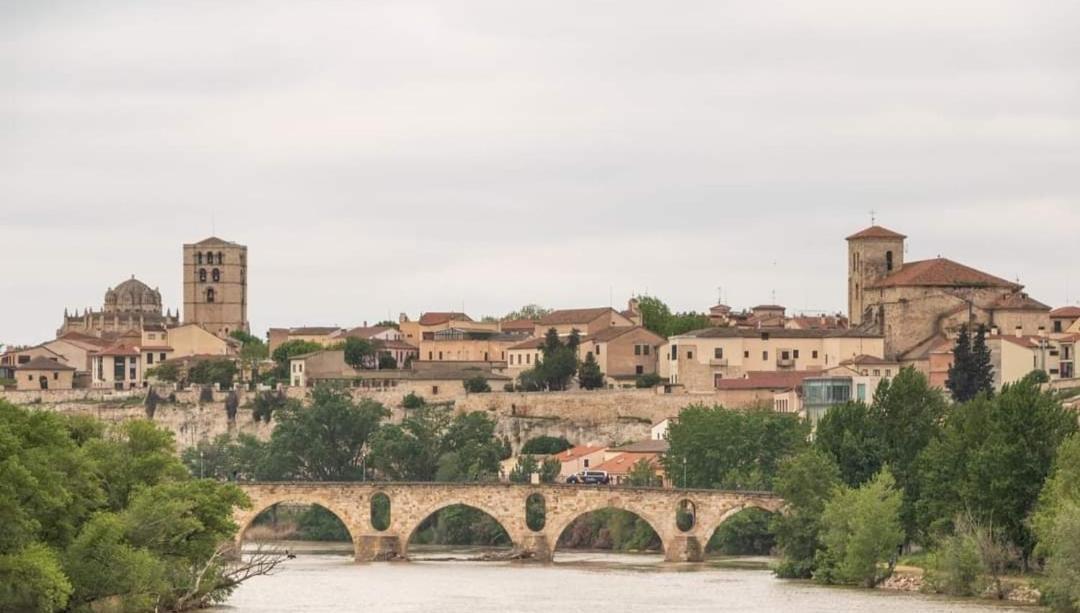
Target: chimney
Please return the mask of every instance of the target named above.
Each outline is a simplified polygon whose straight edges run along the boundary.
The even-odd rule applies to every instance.
[[[368,327],[368,323],[365,319],[363,322],[363,327]]]
[[[998,327],[994,326],[990,328],[990,335],[992,336],[996,336],[1000,335],[1000,331]]]

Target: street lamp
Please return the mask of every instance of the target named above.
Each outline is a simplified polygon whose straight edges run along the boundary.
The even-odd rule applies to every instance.
[[[686,489],[687,479],[687,459],[685,456],[682,458],[683,470],[683,488]]]

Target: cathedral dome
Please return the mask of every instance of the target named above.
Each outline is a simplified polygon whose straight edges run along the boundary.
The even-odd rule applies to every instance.
[[[161,312],[161,297],[159,292],[133,277],[108,290],[105,296],[105,311],[128,311]]]

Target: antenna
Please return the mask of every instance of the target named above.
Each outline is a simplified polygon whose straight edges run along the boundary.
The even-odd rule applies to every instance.
[[[876,211],[872,209],[869,211],[871,218],[871,224],[872,226],[876,225]]]

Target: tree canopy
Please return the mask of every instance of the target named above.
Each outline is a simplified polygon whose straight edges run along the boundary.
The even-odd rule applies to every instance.
[[[972,339],[967,326],[961,328],[953,350],[953,362],[949,369],[946,386],[957,403],[972,401],[979,393],[992,394],[994,377],[991,361],[991,353],[986,343],[986,328],[981,324]]]
[[[650,296],[640,296],[638,300],[638,306],[641,313],[644,327],[664,337],[668,337],[686,333],[691,331],[710,327],[711,323],[707,315],[695,312],[673,313],[666,303],[658,298]]]

